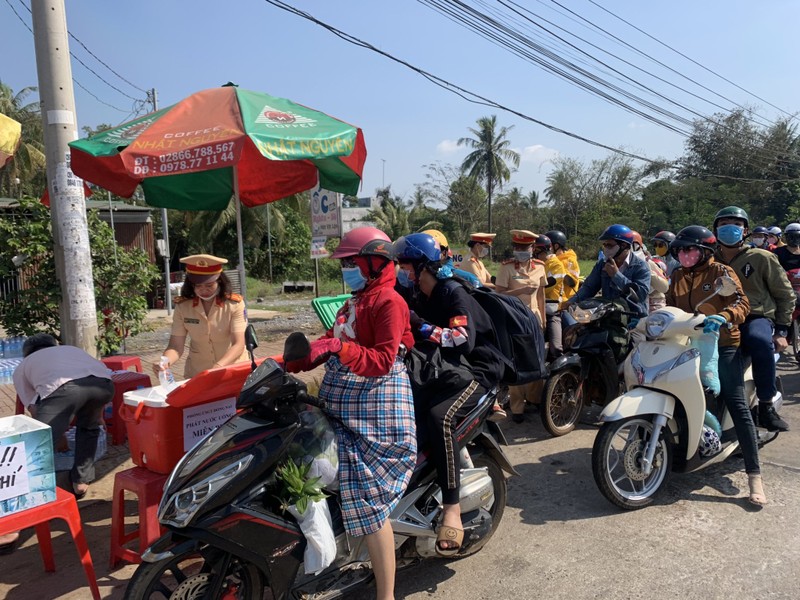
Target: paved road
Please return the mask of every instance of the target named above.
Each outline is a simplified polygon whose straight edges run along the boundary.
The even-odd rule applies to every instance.
[[[736,459],[697,474],[673,476],[658,503],[636,513],[619,511],[605,500],[596,489],[590,469],[590,450],[597,428],[586,423],[564,438],[549,438],[533,412],[525,423],[503,425],[512,446],[507,450],[521,475],[509,480],[509,503],[497,535],[479,555],[455,562],[432,560],[399,574],[396,597],[416,600],[432,598],[491,599],[520,598],[583,599],[795,599],[800,597],[800,407],[800,372],[787,357],[780,365],[788,400],[783,413],[794,429],[762,450],[762,469],[770,505],[762,511],[752,511],[746,501],[747,483],[741,460]],[[0,596],[13,600],[36,598],[82,599],[88,597],[85,581],[72,548],[63,533],[55,541],[58,572],[45,575],[33,539],[13,556],[0,558]],[[133,567],[129,566],[109,572],[106,567],[109,533],[110,502],[99,498],[82,510],[104,598],[120,598]],[[371,590],[364,591],[356,600],[372,598]]]

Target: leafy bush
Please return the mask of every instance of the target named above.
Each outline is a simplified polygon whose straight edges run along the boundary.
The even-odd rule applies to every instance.
[[[17,275],[12,260],[16,257],[27,257],[19,273],[27,287],[0,299],[0,323],[9,335],[29,335],[43,331],[59,337],[61,289],[56,276],[50,216],[50,210],[37,200],[28,198],[21,200],[20,207],[8,218],[0,219],[0,234],[6,242],[0,248],[0,279]],[[147,312],[145,294],[159,272],[141,249],[126,250],[117,246],[110,226],[99,219],[95,211],[90,211],[87,216],[92,257],[98,324],[97,348],[102,355],[118,350],[124,338],[141,332]]]

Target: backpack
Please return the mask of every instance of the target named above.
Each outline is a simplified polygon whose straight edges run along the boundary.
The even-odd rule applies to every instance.
[[[510,385],[520,385],[547,378],[548,372],[546,361],[544,332],[537,315],[517,297],[497,293],[485,287],[475,288],[456,278],[490,317],[494,329],[497,352],[506,366],[501,382]]]

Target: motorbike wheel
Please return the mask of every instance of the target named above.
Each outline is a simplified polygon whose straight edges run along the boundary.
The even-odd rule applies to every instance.
[[[487,468],[488,472],[493,484],[494,501],[489,511],[492,518],[492,527],[488,534],[482,539],[466,550],[463,554],[459,554],[456,558],[461,558],[472,555],[482,549],[495,533],[503,516],[507,501],[507,485],[505,475],[502,469],[492,457],[486,454],[483,454],[473,457],[473,463],[476,468]]]
[[[583,409],[584,395],[578,369],[567,369],[553,374],[547,381],[540,411],[541,420],[546,430],[554,437],[562,436],[572,431],[575,427]]]
[[[228,568],[224,574],[217,573],[215,566],[220,564],[226,553],[209,547],[198,549],[192,549],[176,556],[153,563],[142,562],[131,579],[125,593],[124,600],[144,600],[169,598],[171,600],[200,600],[207,597],[215,583],[215,578],[224,577],[221,597],[242,600],[260,600],[265,592],[261,572],[256,566],[231,556]]]
[[[792,343],[793,352],[796,360],[800,363],[800,324],[798,323],[798,319],[793,319],[791,327]]]
[[[602,494],[612,503],[623,509],[630,510],[639,509],[651,504],[655,495],[667,481],[672,465],[672,450],[673,446],[669,429],[664,427],[653,460],[653,468],[648,476],[643,472],[641,460],[653,430],[653,424],[651,420],[639,417],[633,417],[604,424],[596,436],[592,451],[592,470],[595,481]]]

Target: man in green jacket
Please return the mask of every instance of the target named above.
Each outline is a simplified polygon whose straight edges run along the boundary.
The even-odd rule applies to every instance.
[[[760,426],[772,431],[788,431],[788,425],[778,414],[772,404],[779,394],[775,383],[776,373],[773,353],[782,351],[788,346],[787,337],[796,297],[790,283],[775,254],[759,248],[751,248],[743,243],[749,232],[749,221],[747,213],[739,207],[730,206],[720,210],[715,217],[713,225],[716,237],[720,243],[715,256],[720,261],[734,269],[748,298],[751,309],[745,323],[740,326],[742,349],[751,356],[756,392],[759,400],[758,421]]]

